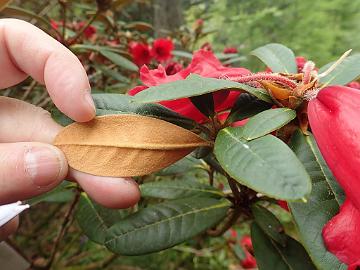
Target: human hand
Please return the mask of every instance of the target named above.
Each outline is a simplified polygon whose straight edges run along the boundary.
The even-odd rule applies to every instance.
[[[58,185],[65,178],[77,181],[87,194],[97,202],[107,207],[114,208],[125,208],[133,205],[139,200],[140,194],[137,184],[131,179],[104,177],[89,175],[69,168],[65,157],[62,152],[51,143],[62,127],[53,121],[49,113],[43,109],[15,99],[0,96],[0,205],[30,198],[49,191]],[[30,75],[34,79],[45,86],[56,106],[64,113],[76,121],[82,122],[91,120],[95,115],[95,108],[90,93],[90,86],[86,73],[79,60],[66,48],[41,30],[30,24],[20,20],[12,19],[0,19],[0,90],[9,87],[21,82]],[[15,219],[0,228],[0,241],[16,230],[19,219]]]

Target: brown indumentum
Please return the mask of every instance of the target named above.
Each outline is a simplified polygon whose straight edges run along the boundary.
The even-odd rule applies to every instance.
[[[203,146],[211,146],[211,143],[206,141],[197,135],[187,130],[175,125],[159,119],[149,117],[134,115],[108,115],[97,117],[88,123],[74,123],[64,128],[55,139],[54,144],[64,152],[70,166],[77,170],[96,175],[118,177],[129,177],[146,175],[159,170],[170,165],[188,154],[198,147]]]

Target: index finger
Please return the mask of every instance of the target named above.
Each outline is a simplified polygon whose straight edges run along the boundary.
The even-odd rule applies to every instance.
[[[82,122],[91,120],[95,115],[95,109],[90,92],[90,85],[85,70],[77,57],[61,44],[41,30],[27,22],[15,19],[0,19],[0,68],[1,72],[0,89],[12,86],[22,81],[29,75],[40,83],[45,84],[51,98],[59,109],[74,120]]]

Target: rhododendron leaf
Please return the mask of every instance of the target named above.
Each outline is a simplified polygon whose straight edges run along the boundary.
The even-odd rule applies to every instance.
[[[278,129],[284,126],[291,121],[296,117],[296,113],[294,110],[287,108],[279,108],[275,109],[271,109],[261,112],[254,116],[250,118],[248,122],[244,126],[242,135],[246,140],[250,140],[258,138]]]
[[[188,59],[192,59],[193,58],[193,54],[189,52],[176,50],[173,50],[172,53],[172,55],[179,57],[183,57]]]
[[[2,11],[6,6],[12,2],[12,0],[1,0],[0,3],[0,11]]]
[[[112,78],[117,81],[121,82],[125,82],[128,84],[125,84],[127,87],[130,82],[130,79],[122,75],[122,74],[115,70],[104,66],[96,65],[95,68],[101,71],[104,75]]]
[[[230,206],[230,201],[223,199],[219,199],[207,197],[197,197],[195,198],[188,198],[168,201],[158,204],[149,206],[129,216],[125,219],[112,226],[108,231],[105,244],[107,248],[116,253],[126,255],[140,255],[159,251],[176,245],[195,236],[204,231],[212,227],[224,218]]]
[[[281,44],[273,43],[257,48],[250,53],[257,57],[270,68],[273,72],[277,73],[281,72],[286,73],[297,73],[297,66],[295,56],[292,50]]]
[[[193,120],[185,117],[159,104],[153,103],[143,104],[145,103],[138,103],[134,101],[134,97],[126,95],[116,94],[92,94],[96,109],[96,114],[100,116],[101,115],[116,114],[128,114],[130,113],[157,118],[177,125],[188,129],[192,129],[196,127],[197,123]]]
[[[236,53],[227,53],[229,54],[222,53],[215,53],[215,56],[217,59],[223,61],[221,60],[226,60],[232,58],[237,57],[240,55]]]
[[[71,182],[65,181],[62,182],[62,183],[55,188],[48,192],[32,198],[25,201],[26,204],[30,204],[32,206],[42,202],[62,203],[71,201],[73,198],[75,193],[71,189],[75,184]]]
[[[80,171],[95,175],[117,177],[126,177],[146,175],[164,168],[174,163],[190,153],[197,147],[206,146],[211,146],[211,143],[206,141],[194,133],[173,124],[154,118],[135,115],[108,115],[97,117],[87,123],[74,123],[61,130],[54,140],[54,144],[64,152],[70,167]]]
[[[204,95],[190,97],[190,99],[194,106],[203,114],[208,117],[212,117],[215,115],[214,106],[214,100],[212,92]]]
[[[40,16],[37,14],[27,9],[21,8],[14,5],[4,6],[1,12],[2,17],[13,17],[30,20],[35,18],[38,22],[38,24],[41,24],[46,25],[47,28],[52,29],[52,27],[50,23],[44,16]]]
[[[275,241],[282,246],[285,247],[287,242],[287,238],[285,234],[284,228],[280,222],[276,217],[275,215],[265,208],[259,204],[255,204],[251,206],[252,215],[253,214],[256,222],[260,227],[271,239]]]
[[[332,217],[338,213],[340,205],[344,202],[344,194],[325,162],[312,135],[306,136],[300,131],[296,131],[292,137],[290,145],[293,150],[303,164],[310,175],[312,182],[312,191],[308,199],[307,203],[299,202],[293,202],[289,203],[290,209],[304,245],[317,267],[322,270],[333,269],[347,269],[346,265],[342,263],[332,254],[328,251],[324,245],[321,235],[323,227]]]
[[[218,161],[229,175],[240,183],[256,191],[277,199],[288,200],[297,200],[305,197],[311,190],[311,185],[310,178],[304,167],[287,145],[279,139],[271,135],[267,135],[263,137],[250,141],[245,140],[242,136],[243,127],[229,128],[222,129],[216,138],[214,152]]]
[[[242,93],[238,98],[233,106],[229,115],[227,118],[226,123],[230,123],[243,120],[263,111],[271,108],[273,106],[270,103],[260,100],[254,96],[251,95],[247,93]]]
[[[254,249],[255,256],[259,270],[306,270],[316,270],[316,268],[313,264],[309,256],[303,246],[298,242],[294,239],[287,235],[287,245],[284,247],[277,243],[268,236],[261,228],[261,227],[254,222],[251,227],[251,236]],[[328,269],[334,269],[333,267]]]
[[[219,190],[207,184],[201,183],[195,180],[167,180],[144,183],[140,187],[142,197],[148,197],[166,199],[174,199],[199,196],[216,197],[222,197],[223,193]]]
[[[320,82],[321,82],[328,85],[344,85],[354,80],[358,77],[360,76],[360,54],[354,54],[344,59],[331,73],[324,77],[320,78]],[[320,74],[328,69],[334,62],[332,62],[320,68],[321,69],[317,72]]]
[[[122,68],[132,71],[138,71],[138,67],[132,62],[126,58],[117,53],[106,50],[101,50],[100,53],[116,65]]]
[[[191,155],[189,155],[184,158],[180,160],[168,167],[156,173],[156,175],[161,176],[170,176],[170,175],[174,176],[174,175],[178,176],[186,173],[193,170],[197,170],[201,169],[202,161],[196,158]]]
[[[181,98],[196,96],[227,89],[228,90],[234,90],[245,91],[257,97],[262,100],[267,102],[272,103],[272,101],[269,95],[266,90],[259,88],[255,88],[244,84],[222,79],[207,78],[194,74],[192,74],[184,80],[179,80],[172,82],[166,83],[156,86],[149,87],[146,91],[141,91],[134,97],[136,101],[141,102],[157,102],[167,100],[173,100]]]
[[[129,214],[128,210],[109,209],[102,206],[94,202],[84,193],[82,193],[77,208],[75,215],[77,222],[85,235],[91,240],[95,242],[100,244],[104,244],[105,239],[107,231],[113,224],[119,222]]]

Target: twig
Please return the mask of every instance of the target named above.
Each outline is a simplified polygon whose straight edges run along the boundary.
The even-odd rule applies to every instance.
[[[222,223],[222,226],[220,226],[214,230],[208,230],[207,233],[210,236],[216,237],[221,235],[224,233],[233,226],[233,223],[234,225],[239,217],[240,217],[241,213],[240,209],[238,208],[236,208],[232,210],[232,211],[226,218],[224,223]]]
[[[67,9],[67,3],[64,1],[59,0],[59,4],[61,5],[62,9],[63,24],[62,31],[62,43],[65,44],[66,42],[66,36],[65,38],[66,30],[66,29],[67,11],[66,13]]]
[[[66,214],[63,222],[61,226],[60,230],[56,239],[52,250],[51,255],[49,260],[44,268],[46,270],[50,269],[54,261],[59,245],[68,228],[68,224],[69,224],[71,220],[72,214],[79,200],[80,196],[80,193],[77,189],[77,191],[74,198],[72,203],[69,208]]]
[[[35,80],[33,80],[30,85],[29,85],[21,98],[21,100],[25,100],[33,89],[36,87],[37,83]]]
[[[214,184],[214,170],[210,165],[209,171],[208,169],[209,179],[209,183],[212,187]]]

